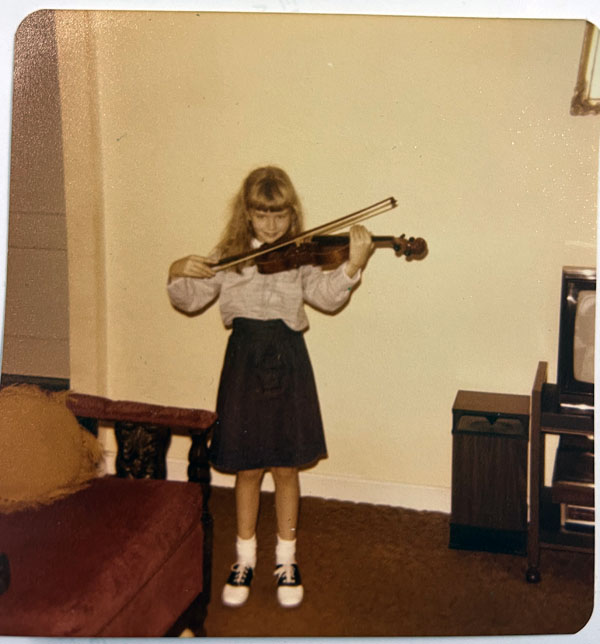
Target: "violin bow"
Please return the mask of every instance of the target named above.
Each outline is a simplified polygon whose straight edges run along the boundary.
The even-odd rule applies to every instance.
[[[275,243],[267,248],[261,248],[241,255],[225,258],[211,267],[213,271],[225,270],[243,262],[254,259],[262,255],[277,249],[294,244],[298,244],[304,240],[313,236],[333,232],[349,225],[353,225],[357,223],[378,215],[397,207],[397,202],[394,197],[390,197],[359,210],[303,232],[290,239]]]

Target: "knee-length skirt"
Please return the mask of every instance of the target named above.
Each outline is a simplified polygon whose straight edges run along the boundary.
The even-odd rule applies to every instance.
[[[215,426],[209,453],[211,463],[218,469],[234,472],[239,470],[274,467],[298,467],[308,465],[327,455],[321,415],[313,372],[302,332],[293,331],[281,320],[262,321],[243,318],[236,318],[228,341],[217,399],[218,420]]]

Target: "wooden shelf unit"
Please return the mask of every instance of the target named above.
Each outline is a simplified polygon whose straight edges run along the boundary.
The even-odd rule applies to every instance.
[[[530,459],[530,515],[528,531],[528,568],[526,574],[527,582],[540,582],[540,553],[543,548],[548,548],[587,552],[594,552],[594,530],[580,531],[565,528],[561,523],[561,503],[571,503],[593,509],[593,469],[590,479],[588,450],[582,448],[581,452],[587,462],[565,461],[568,471],[564,477],[557,462],[552,485],[545,485],[545,439],[547,435],[556,435],[563,441],[573,438],[593,444],[594,430],[594,415],[560,411],[557,386],[547,382],[548,363],[541,361],[538,365],[531,396]]]

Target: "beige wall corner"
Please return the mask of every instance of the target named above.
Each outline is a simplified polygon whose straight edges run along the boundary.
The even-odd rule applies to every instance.
[[[59,60],[59,76],[62,106],[63,143],[69,277],[70,319],[70,371],[71,387],[81,393],[106,394],[107,381],[105,243],[103,202],[102,157],[99,141],[99,128],[96,61],[89,13],[85,11],[69,12],[57,11],[55,15]]]

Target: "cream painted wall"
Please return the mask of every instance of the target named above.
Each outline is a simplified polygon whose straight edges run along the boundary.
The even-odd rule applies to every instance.
[[[96,249],[100,268],[93,279],[72,260],[69,280],[96,286],[77,290],[79,307],[89,301],[98,314],[98,335],[81,320],[71,320],[71,380],[77,390],[103,389],[85,373],[85,355],[101,354],[107,396],[213,409],[226,336],[216,305],[200,316],[186,317],[171,308],[164,288],[168,263],[184,254],[209,252],[220,234],[229,201],[246,173],[257,164],[277,163],[290,173],[304,201],[308,228],[392,195],[400,207],[367,223],[374,234],[419,235],[427,240],[431,251],[425,261],[408,263],[381,249],[373,257],[347,309],[332,317],[309,310],[311,327],[306,336],[318,383],[330,456],[314,470],[324,476],[449,489],[451,471],[451,407],[458,389],[528,394],[538,360],[556,361],[560,271],[563,264],[594,265],[599,118],[569,116],[584,26],[584,21],[529,21],[348,16],[143,12],[59,12],[57,19],[62,66],[63,116],[66,126],[65,164],[68,219],[84,216],[68,206],[94,194],[93,214],[104,238],[99,242],[70,226],[68,237]],[[92,115],[81,129],[82,109]]]

